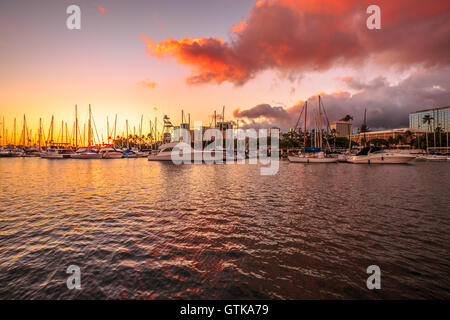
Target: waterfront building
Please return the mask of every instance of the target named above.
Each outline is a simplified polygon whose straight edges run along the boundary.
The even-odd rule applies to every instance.
[[[410,129],[414,129],[431,132],[434,131],[438,126],[445,132],[450,131],[450,106],[445,107],[433,108],[430,109],[420,110],[409,114],[409,125]],[[430,124],[423,122],[423,118],[428,115],[432,118]]]
[[[335,130],[335,133],[336,137],[347,137],[347,139],[351,133],[352,135],[353,129],[352,124],[350,121],[338,120],[339,121],[334,121],[330,123],[330,128],[331,130]]]
[[[419,136],[425,134],[424,130],[409,128],[397,128],[399,129],[394,129],[377,131],[373,131],[361,133],[353,134],[351,136],[351,140],[360,144],[364,137],[366,141],[369,142],[372,140],[380,139],[384,140],[388,140],[391,138],[395,140],[399,137],[404,138],[403,142],[407,142],[414,136]]]

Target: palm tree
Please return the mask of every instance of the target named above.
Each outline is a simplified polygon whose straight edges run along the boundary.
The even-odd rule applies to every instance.
[[[432,130],[431,129],[431,121],[435,119],[428,114],[424,116],[422,120],[423,123],[428,125],[428,129],[426,132],[426,141],[427,153],[428,151],[428,130]]]
[[[353,117],[352,116],[347,114],[344,118],[341,119],[341,121],[348,121],[353,120]]]

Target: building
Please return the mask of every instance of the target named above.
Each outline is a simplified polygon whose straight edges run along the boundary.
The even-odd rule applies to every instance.
[[[353,130],[352,123],[348,121],[338,120],[340,121],[334,121],[330,123],[330,128],[331,130],[335,130],[336,137],[347,137],[347,138],[352,134]]]
[[[281,131],[279,127],[272,127],[270,128],[269,129],[269,136],[271,137],[274,132],[278,132],[278,136],[280,136],[280,131]]]
[[[409,114],[409,128],[419,130],[431,132],[435,130],[438,126],[445,132],[450,131],[450,106],[445,106],[447,107],[443,107],[421,110],[417,111],[413,113]],[[431,119],[430,124],[422,122],[426,115],[429,115]]]
[[[402,137],[404,142],[408,142],[413,136],[421,135],[425,133],[425,131],[417,129],[407,128],[401,128],[397,129],[394,129],[378,131],[372,131],[363,133],[353,134],[351,136],[351,140],[360,144],[364,137],[366,141],[369,142],[372,140],[382,139],[387,141],[391,138],[395,140],[399,137]]]
[[[217,123],[216,127],[221,131],[225,131],[229,129],[233,129],[233,124],[235,124],[231,121],[223,121],[221,122],[217,122]]]

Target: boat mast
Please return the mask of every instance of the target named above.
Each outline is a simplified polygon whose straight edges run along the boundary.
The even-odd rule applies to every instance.
[[[321,104],[321,99],[320,95],[318,96],[319,102],[319,146],[322,150],[322,121]]]
[[[89,103],[89,111],[88,128],[88,147],[90,150],[91,144],[91,106]]]
[[[110,134],[109,123],[109,119],[107,115],[107,144],[109,144],[110,138]],[[103,138],[102,139],[103,141]]]
[[[14,118],[14,128],[13,137],[14,137],[13,139],[13,143],[15,147],[16,143],[16,118]]]
[[[117,119],[117,113],[115,116],[114,128],[113,131],[114,132],[113,135],[113,142],[115,138],[116,140],[116,135]]]
[[[24,113],[23,128],[23,146],[27,145],[26,144],[26,118]]]
[[[78,146],[78,122],[77,109],[77,105],[75,105],[75,146],[76,150]]]
[[[126,137],[127,145],[127,149],[129,149],[129,145],[128,132],[128,120],[126,120]]]
[[[143,114],[141,114],[141,120],[139,130],[139,151],[141,148],[142,139],[142,135],[143,119]]]
[[[42,118],[40,118],[39,121],[39,133],[38,137],[39,145],[39,150],[41,149],[41,145],[42,129]]]
[[[304,148],[306,148],[307,142],[307,100],[305,103],[305,113],[304,130]]]

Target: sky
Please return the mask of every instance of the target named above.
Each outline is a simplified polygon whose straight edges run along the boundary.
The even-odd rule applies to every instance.
[[[25,113],[29,127],[37,128],[40,116],[47,127],[53,114],[56,122],[67,121],[70,127],[74,117],[74,106],[78,106],[81,122],[86,120],[90,103],[99,132],[106,128],[106,116],[111,121],[117,113],[119,131],[125,127],[125,120],[137,128],[142,114],[144,118],[144,130],[148,130],[148,121],[167,114],[175,125],[181,121],[181,110],[191,115],[191,121],[200,120],[208,126],[215,109],[220,113],[225,105],[225,120],[239,119],[243,127],[266,127],[275,126],[287,129],[295,125],[303,103],[307,100],[310,112],[317,108],[318,94],[322,97],[330,121],[352,114],[356,126],[361,123],[366,108],[369,129],[408,127],[408,113],[421,109],[450,105],[450,0],[399,0],[395,1],[317,0],[151,0],[98,0],[57,0],[27,1],[1,0],[0,5],[0,116],[4,118],[10,131],[15,117],[19,126]],[[66,8],[73,3],[81,8],[81,30],[68,30]],[[368,30],[366,7],[375,3],[381,8],[381,29]]]

